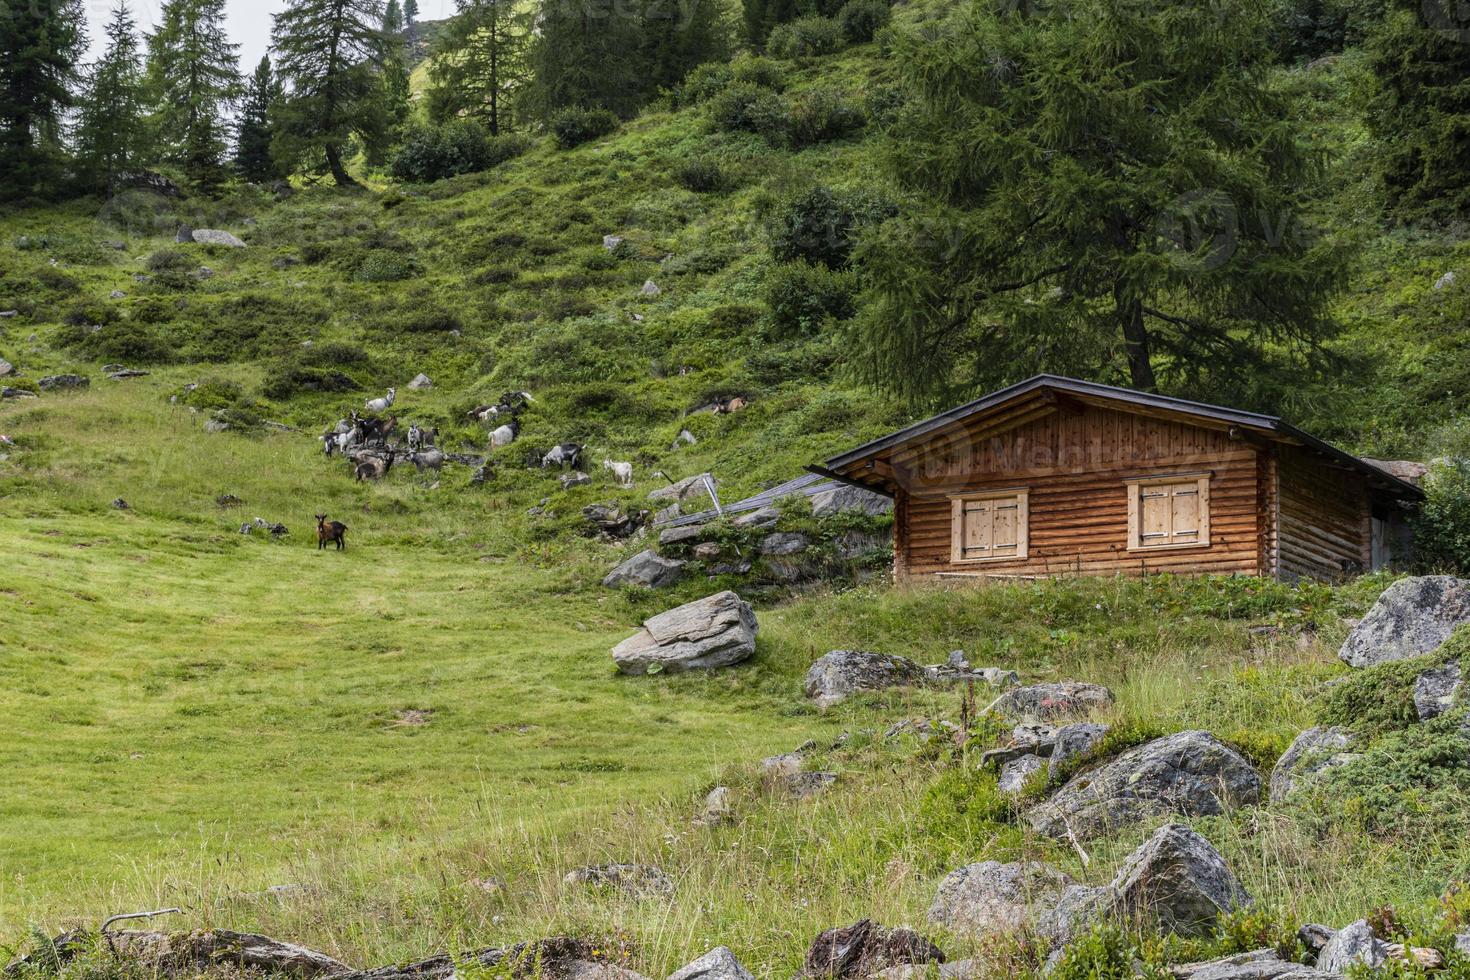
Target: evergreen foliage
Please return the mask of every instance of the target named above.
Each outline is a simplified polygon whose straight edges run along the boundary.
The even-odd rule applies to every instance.
[[[0,3],[0,199],[30,196],[57,196],[57,182],[63,165],[62,132],[65,115],[72,105],[78,61],[87,44],[84,28],[85,17],[81,0],[31,0]]]
[[[529,15],[513,0],[459,0],[458,15],[449,23],[437,43],[429,73],[433,84],[429,98],[431,118],[442,121],[465,115],[482,122],[494,136],[515,126],[514,98],[527,76],[527,50],[532,34]]]
[[[225,27],[225,0],[165,0],[157,29],[149,35],[147,75],[151,136],[159,158],[180,166],[189,179],[202,186],[214,186],[225,178],[223,163],[226,146],[226,115],[240,93],[237,45],[229,41]]]
[[[1320,177],[1316,157],[1301,144],[1290,101],[1267,84],[1264,8],[1253,0],[1158,5],[1131,0],[1075,0],[1038,9],[963,8],[943,30],[913,31],[897,41],[895,58],[915,103],[890,129],[893,175],[913,198],[902,217],[871,237],[862,255],[873,299],[856,335],[863,375],[913,401],[950,397],[1041,371],[1109,377],[1152,391],[1161,380],[1182,389],[1256,372],[1282,351],[1310,356],[1333,329],[1326,306],[1341,280],[1344,250],[1312,232],[1306,218]]]
[[[246,180],[263,181],[281,177],[281,170],[272,156],[271,146],[274,135],[273,113],[277,113],[284,94],[280,81],[275,76],[269,57],[264,56],[248,81],[242,102],[236,140],[235,163],[237,169]]]
[[[102,57],[89,69],[79,106],[78,121],[74,138],[76,159],[86,182],[91,188],[106,189],[115,175],[133,168],[146,147],[142,134],[142,58],[136,24],[124,0],[118,0],[106,30],[108,45]]]

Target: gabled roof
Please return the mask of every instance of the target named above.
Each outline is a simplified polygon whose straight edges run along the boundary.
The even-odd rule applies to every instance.
[[[1053,375],[1042,374],[939,414],[827,460],[823,465],[808,467],[812,472],[871,489],[880,489],[855,477],[853,468],[887,452],[906,445],[955,424],[1029,399],[1069,396],[1088,402],[1108,402],[1124,410],[1135,409],[1216,426],[1238,428],[1269,440],[1302,446],[1360,473],[1379,488],[1395,496],[1418,499],[1424,495],[1419,488],[1366,461],[1306,433],[1278,417]]]

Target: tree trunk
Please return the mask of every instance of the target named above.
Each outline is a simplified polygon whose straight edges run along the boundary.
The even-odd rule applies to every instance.
[[[1156,380],[1151,363],[1149,339],[1145,324],[1141,301],[1128,295],[1125,284],[1121,281],[1114,286],[1115,311],[1121,325],[1129,367],[1132,386],[1137,390],[1151,392],[1156,390]]]
[[[334,144],[326,144],[325,151],[331,174],[339,187],[356,187],[360,186],[346,170],[342,162],[339,147]]]

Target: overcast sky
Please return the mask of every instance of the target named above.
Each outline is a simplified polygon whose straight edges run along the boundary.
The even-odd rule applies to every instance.
[[[286,0],[227,0],[227,26],[233,40],[240,45],[239,54],[242,73],[249,73],[268,49],[273,15],[286,6]],[[105,47],[104,28],[115,0],[86,0],[92,58],[96,58]],[[127,0],[143,32],[151,30],[156,23],[163,0]],[[454,0],[419,0],[420,18],[427,20],[441,19],[454,11]]]

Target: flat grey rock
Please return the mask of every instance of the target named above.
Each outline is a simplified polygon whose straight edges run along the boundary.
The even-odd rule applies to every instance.
[[[814,517],[820,518],[850,511],[871,515],[877,515],[891,512],[893,508],[893,500],[883,495],[846,484],[840,484],[832,488],[815,494],[810,498]]]
[[[1049,771],[1055,774],[1060,766],[1075,758],[1081,757],[1094,748],[1108,732],[1110,726],[1086,722],[1064,725],[1056,731],[1049,763]]]
[[[768,535],[762,539],[759,545],[760,554],[771,556],[786,556],[804,552],[810,545],[809,539],[803,534],[792,532],[778,532]]]
[[[623,561],[603,579],[602,586],[610,588],[629,586],[657,589],[670,587],[683,579],[686,562],[662,557],[654,550],[645,550]]]
[[[858,692],[921,684],[925,679],[924,669],[915,662],[899,656],[861,651],[833,650],[822,656],[810,667],[805,677],[804,690],[806,696],[824,707],[835,704]]]
[[[197,229],[192,232],[192,240],[196,243],[218,245],[233,248],[243,248],[247,247],[245,242],[227,231],[212,229]]]
[[[779,521],[781,513],[777,508],[768,506],[744,513],[734,518],[732,522],[734,526],[742,528],[759,528],[773,525]]]
[[[1340,980],[1340,974],[1323,972],[1313,968],[1281,960],[1273,949],[1261,949],[1209,961],[1171,967],[1170,971],[1177,980]]]
[[[741,662],[754,654],[757,626],[754,610],[733,592],[728,590],[675,608],[646,620],[639,631],[613,648],[612,655],[619,670],[628,674],[645,675],[652,668],[670,672],[722,667]]]
[[[1437,650],[1459,625],[1470,621],[1470,580],[1446,576],[1422,576],[1402,579],[1389,586],[1349,634],[1339,651],[1340,659],[1354,667],[1366,667],[1428,654]]]
[[[563,880],[568,884],[577,884],[611,889],[635,896],[667,896],[675,891],[674,881],[662,869],[652,865],[616,863],[579,868],[567,873]]]
[[[998,776],[997,787],[999,791],[1008,795],[1015,795],[1021,792],[1032,775],[1045,769],[1048,763],[1039,756],[1032,754],[1024,754],[1016,758],[1009,760],[1002,765]]]
[[[728,947],[718,946],[672,974],[667,980],[754,980],[753,976],[738,960]]]

